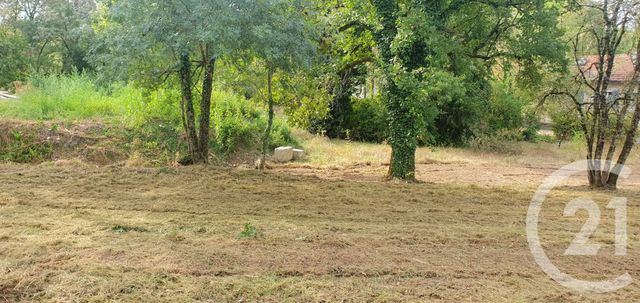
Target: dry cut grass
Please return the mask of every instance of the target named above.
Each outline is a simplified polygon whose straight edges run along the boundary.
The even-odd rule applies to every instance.
[[[0,164],[0,302],[459,302],[633,302],[640,294],[637,283],[617,293],[602,295],[577,294],[562,288],[548,278],[533,261],[525,237],[525,216],[534,188],[531,184],[459,184],[444,182],[400,184],[361,179],[357,181],[291,173],[285,170],[263,173],[251,170],[224,170],[206,167],[149,169],[110,167],[95,168],[74,163],[31,166]],[[587,193],[584,187],[568,187],[559,191],[547,202],[541,225],[543,241],[552,258],[566,271],[585,278],[609,277],[627,271],[635,277],[640,275],[638,261],[638,191],[632,189],[618,193],[630,197],[630,257],[613,257],[610,232],[613,228],[612,217],[604,208],[612,193],[595,193],[596,199],[603,206],[603,222],[594,239],[605,243],[600,255],[593,258],[566,258],[560,255],[587,217],[563,218],[562,211],[568,199]],[[248,222],[257,229],[255,237],[239,237]]]

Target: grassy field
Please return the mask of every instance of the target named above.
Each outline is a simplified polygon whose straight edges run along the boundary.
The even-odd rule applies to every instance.
[[[526,153],[505,156],[458,149],[419,150],[419,184],[382,183],[388,152],[385,146],[328,141],[310,135],[300,140],[311,147],[308,162],[278,166],[265,173],[242,167],[224,169],[211,167],[171,168],[135,168],[119,165],[97,166],[67,159],[35,165],[0,164],[0,302],[465,302],[632,302],[640,293],[637,282],[618,292],[601,295],[575,293],[559,286],[542,272],[531,257],[525,234],[525,218],[533,192],[547,174],[576,156],[576,145],[558,149],[550,145],[529,146]],[[638,262],[639,203],[640,193],[632,178],[631,185],[618,192],[591,193],[602,208],[602,224],[592,240],[605,244],[597,257],[565,257],[561,255],[586,220],[586,213],[569,219],[561,216],[567,201],[590,193],[579,178],[554,193],[545,205],[540,231],[546,251],[561,269],[578,277],[594,280],[613,277],[626,272],[637,278],[640,273]],[[629,197],[629,256],[613,256],[613,213],[604,208],[613,195]]]

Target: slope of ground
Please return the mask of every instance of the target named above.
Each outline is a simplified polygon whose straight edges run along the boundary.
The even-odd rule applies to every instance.
[[[127,157],[124,147],[123,134],[113,135],[114,128],[104,124],[96,122],[70,123],[42,122],[10,120],[2,120],[0,124],[0,159],[18,162],[39,162],[57,160],[77,159],[86,162],[101,165],[107,165],[125,161]]]

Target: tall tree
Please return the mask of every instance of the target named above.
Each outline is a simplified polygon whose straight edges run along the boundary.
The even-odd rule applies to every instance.
[[[364,8],[357,18],[347,23],[344,27],[365,28],[373,35],[377,51],[377,61],[385,76],[383,95],[389,114],[389,143],[392,149],[389,177],[410,180],[415,179],[415,156],[418,132],[426,126],[420,122],[425,120],[425,103],[432,103],[469,98],[490,88],[483,81],[492,76],[494,66],[499,63],[514,62],[520,67],[521,75],[535,80],[539,66],[561,60],[560,34],[556,27],[558,8],[539,0],[459,1],[381,0],[362,1],[353,0],[359,3],[356,7]]]

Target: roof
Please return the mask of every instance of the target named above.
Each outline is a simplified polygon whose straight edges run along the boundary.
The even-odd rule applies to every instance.
[[[635,55],[627,54],[622,54],[615,57],[613,71],[611,77],[611,81],[618,82],[625,82],[630,81],[633,79],[635,68]],[[594,79],[598,76],[599,55],[592,55],[581,58],[580,63],[586,78]]]

